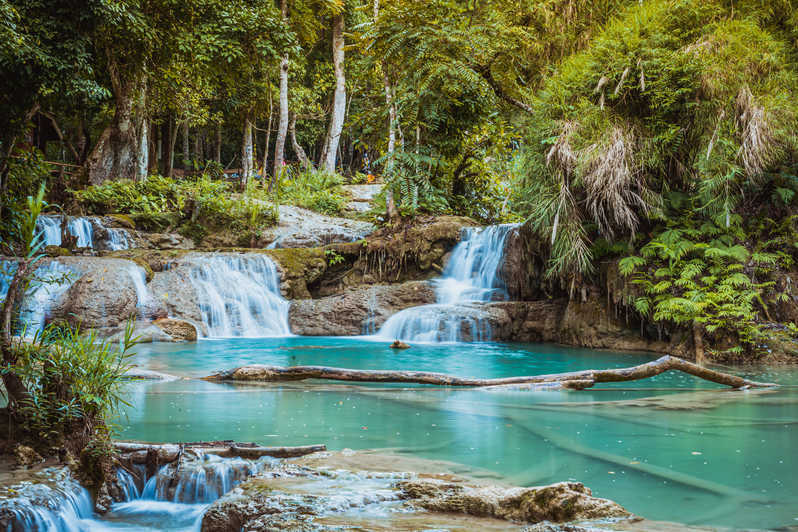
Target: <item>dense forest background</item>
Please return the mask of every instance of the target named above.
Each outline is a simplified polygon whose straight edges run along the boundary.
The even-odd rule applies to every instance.
[[[91,1],[0,0],[0,191],[4,242],[13,249],[15,220],[39,182],[46,182],[48,199],[71,212],[145,214],[156,221],[168,210],[192,212],[180,227],[201,239],[197,211],[222,226],[238,222],[244,230],[275,222],[275,211],[264,212],[253,199],[295,203],[330,214],[341,211],[336,185],[381,180],[387,185],[372,219],[388,224],[420,214],[463,214],[485,223],[524,220],[536,243],[529,262],[542,261],[547,293],[574,296],[587,284],[606,286],[606,295],[655,335],[687,330],[696,344],[733,357],[769,350],[775,331],[792,339],[798,331],[782,307],[791,296],[796,250],[798,15],[792,0],[591,0],[467,1],[217,0]],[[233,186],[224,178],[233,168],[239,177]]]

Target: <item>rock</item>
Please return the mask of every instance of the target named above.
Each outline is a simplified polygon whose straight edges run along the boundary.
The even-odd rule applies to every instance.
[[[195,326],[187,321],[173,318],[161,318],[153,322],[154,325],[166,333],[175,341],[197,341],[197,330]]]
[[[525,488],[505,488],[494,486],[483,486],[477,487],[451,483],[433,479],[401,481],[397,486],[404,498],[412,500],[413,504],[430,511],[462,513],[479,517],[492,517],[505,520],[526,523],[538,523],[542,521],[564,522],[610,518],[627,517],[631,514],[618,504],[608,500],[593,497],[590,489],[577,482],[562,482],[543,487]]]
[[[65,321],[73,325],[80,325],[84,330],[120,327],[129,319],[136,316],[138,299],[131,271],[139,266],[127,260],[88,257],[61,257],[58,261],[76,272],[79,277],[66,292],[59,302],[51,308],[52,320]],[[152,308],[149,312],[156,314],[163,312]]]
[[[293,333],[306,336],[350,336],[376,332],[391,315],[406,308],[435,302],[435,294],[431,285],[425,281],[411,281],[396,285],[376,285],[351,289],[343,294],[316,299],[305,299],[293,301],[289,310],[289,324]]]
[[[44,458],[32,448],[25,445],[19,444],[14,449],[14,455],[17,465],[26,467],[40,463],[44,461]]]
[[[149,286],[153,297],[163,306],[167,309],[168,316],[192,323],[197,330],[201,330],[202,317],[196,292],[190,280],[188,267],[176,261],[168,270],[155,272],[153,279]]]
[[[45,249],[45,253],[48,257],[52,257],[54,258],[58,257],[71,256],[72,252],[65,248],[53,245],[49,245],[44,248]]]
[[[329,216],[295,206],[279,205],[279,222],[276,227],[266,229],[263,233],[263,238],[271,242],[271,247],[278,248],[297,248],[322,246],[333,243],[352,242],[363,238],[375,229],[373,224],[344,218]]]
[[[369,235],[364,242],[332,245],[327,247],[348,259],[351,264],[348,269],[335,276],[327,276],[320,280],[319,286],[313,295],[326,296],[343,292],[354,286],[366,284],[379,284],[428,279],[439,275],[444,257],[460,240],[463,227],[477,225],[470,218],[450,216],[439,217],[418,217],[412,221],[393,226],[387,226]]]
[[[129,215],[123,214],[111,214],[104,216],[102,220],[105,225],[112,227],[119,227],[132,230],[136,229],[136,225],[133,219]]]
[[[404,349],[409,349],[411,346],[399,340],[395,340],[390,346],[390,348],[395,349],[403,350]]]
[[[291,248],[289,249],[271,249],[263,251],[275,262],[281,278],[281,291],[284,297],[291,299],[301,299],[311,297],[309,286],[318,280],[327,269],[327,259],[323,248]]]
[[[165,332],[148,321],[137,321],[134,325],[133,336],[137,338],[138,343],[171,342],[175,340]],[[120,327],[114,328],[109,328],[101,329],[96,332],[102,336],[106,336],[108,341],[115,343],[123,342],[125,335],[125,329]]]
[[[192,240],[176,233],[138,233],[142,246],[149,249],[168,250],[177,249],[186,250],[195,248]]]

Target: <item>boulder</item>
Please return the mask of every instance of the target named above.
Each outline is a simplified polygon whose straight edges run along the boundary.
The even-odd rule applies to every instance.
[[[189,277],[188,268],[182,267],[176,263],[167,270],[154,273],[152,281],[149,286],[154,298],[167,309],[168,316],[190,322],[196,326],[202,323],[202,317],[196,292]]]
[[[306,336],[351,336],[376,332],[391,315],[406,308],[435,302],[435,291],[427,281],[411,281],[396,285],[376,285],[351,289],[343,294],[316,299],[305,299],[293,301],[289,310],[289,324],[293,333]]]
[[[171,337],[175,341],[197,341],[197,328],[191,323],[187,321],[173,318],[162,318],[154,321],[153,324]]]
[[[413,505],[434,512],[462,513],[479,517],[491,517],[509,521],[532,524],[547,521],[558,523],[576,521],[626,517],[630,515],[623,507],[610,500],[593,497],[590,489],[578,482],[562,482],[543,487],[521,488],[517,487],[505,488],[497,486],[471,486],[434,479],[421,479],[398,482],[397,487],[402,492],[403,498],[411,500]]]
[[[64,321],[74,325],[79,325],[84,329],[97,329],[118,327],[123,325],[128,319],[136,317],[138,313],[137,305],[138,301],[132,271],[140,267],[129,261],[117,259],[106,259],[91,257],[60,257],[58,261],[73,270],[78,278],[66,292],[59,302],[51,308],[51,320]]]
[[[318,248],[300,248],[270,249],[264,251],[275,263],[281,278],[281,291],[284,297],[291,299],[302,299],[311,297],[309,286],[319,280],[327,269],[327,261],[325,249]]]
[[[272,248],[302,248],[322,246],[333,243],[342,243],[355,241],[363,238],[375,229],[373,224],[366,222],[326,215],[295,206],[279,205],[279,221],[278,225],[263,231],[262,238],[270,242]]]

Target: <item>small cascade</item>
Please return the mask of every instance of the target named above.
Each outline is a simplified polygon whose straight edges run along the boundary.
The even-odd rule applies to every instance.
[[[84,217],[74,217],[69,219],[67,226],[68,232],[77,238],[76,248],[93,248],[94,244],[94,232],[91,219]]]
[[[4,493],[0,505],[0,529],[12,532],[44,531],[53,532],[78,532],[84,530],[83,521],[93,515],[93,504],[89,492],[84,488],[64,469],[48,469],[40,473],[40,482],[25,481],[8,488],[8,499]]]
[[[108,240],[106,245],[108,249],[112,251],[128,249],[130,248],[130,240],[128,232],[123,229],[107,228]]]
[[[498,273],[503,261],[504,250],[507,237],[517,226],[513,224],[464,229],[463,239],[455,248],[441,278],[435,281],[437,303],[405,309],[390,317],[375,336],[392,340],[432,342],[484,341],[491,339],[491,329],[487,313],[477,304],[499,299],[504,300],[507,296],[504,284]]]
[[[210,337],[270,337],[290,335],[288,320],[289,303],[280,294],[280,277],[273,262],[263,254],[237,255],[197,256],[188,259],[189,275],[198,296],[199,304],[206,335]]]
[[[373,287],[369,289],[367,304],[368,305],[367,312],[367,316],[362,325],[362,335],[372,335],[376,333],[375,321],[376,322],[375,310],[377,307],[376,291]]]
[[[163,529],[166,523],[169,530],[200,530],[202,517],[209,504],[213,502],[242,482],[276,460],[269,458],[252,461],[236,458],[223,458],[213,455],[201,455],[195,458],[181,458],[178,463],[173,463],[162,466],[154,476],[147,478],[143,466],[134,466],[140,478],[144,479],[142,490],[131,473],[122,469],[117,470],[118,483],[125,495],[125,501],[113,504],[110,513],[92,522],[88,529]]]
[[[78,276],[69,268],[55,261],[50,261],[36,269],[22,303],[20,311],[20,321],[22,332],[26,337],[32,337],[43,330],[48,313],[54,304],[69,288]],[[6,260],[0,262],[0,299],[4,299],[7,293],[11,279],[16,271],[16,262]]]
[[[147,287],[146,272],[141,266],[131,264],[127,269],[133,282],[137,298],[137,309],[140,317],[147,317],[147,311],[156,305],[155,299]]]
[[[61,233],[61,227],[62,219],[60,216],[48,215],[40,215],[36,221],[36,232],[42,235],[46,246],[54,245],[56,246],[60,246],[62,242]]]

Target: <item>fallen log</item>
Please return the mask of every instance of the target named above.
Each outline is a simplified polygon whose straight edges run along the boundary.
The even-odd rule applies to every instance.
[[[359,370],[320,366],[298,366],[288,367],[261,365],[249,365],[217,373],[204,378],[211,381],[235,381],[280,382],[316,379],[341,381],[426,384],[445,386],[486,387],[531,384],[549,385],[557,382],[566,388],[577,389],[589,388],[597,383],[624,382],[649,378],[671,370],[681,371],[705,380],[734,388],[759,387],[772,387],[778,384],[757,382],[733,375],[716,371],[670,355],[666,355],[656,360],[636,366],[625,368],[581,371],[556,374],[487,379],[460,377],[435,372],[376,370]]]
[[[264,447],[253,444],[239,443],[230,441],[214,442],[197,442],[181,444],[154,444],[134,442],[125,442],[115,441],[114,446],[117,451],[124,454],[129,454],[135,463],[143,463],[149,453],[157,453],[159,463],[167,463],[176,460],[184,450],[196,453],[212,454],[224,457],[238,457],[250,459],[255,459],[265,456],[281,458],[299,457],[317,452],[326,451],[326,444],[288,447]]]

